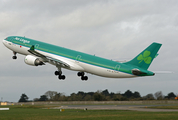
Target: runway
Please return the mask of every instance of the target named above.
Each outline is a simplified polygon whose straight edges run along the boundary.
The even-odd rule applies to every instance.
[[[155,112],[178,112],[178,109],[160,109],[150,108],[148,107],[159,106],[166,106],[164,105],[69,105],[65,106],[56,107],[53,109],[77,109],[92,110],[125,110],[140,111]]]

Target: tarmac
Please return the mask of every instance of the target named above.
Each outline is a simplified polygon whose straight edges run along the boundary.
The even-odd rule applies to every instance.
[[[92,110],[125,110],[138,111],[153,112],[178,112],[178,109],[162,109],[150,108],[148,107],[159,106],[164,106],[162,105],[66,105],[68,106],[63,106],[52,108],[55,109],[77,109]]]

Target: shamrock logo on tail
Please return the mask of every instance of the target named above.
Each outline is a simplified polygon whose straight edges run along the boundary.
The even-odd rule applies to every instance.
[[[143,54],[144,55],[140,54],[137,58],[137,60],[140,60],[139,64],[140,63],[144,60],[144,61],[146,64],[150,64],[152,59],[152,57],[150,57],[151,52],[146,50]]]

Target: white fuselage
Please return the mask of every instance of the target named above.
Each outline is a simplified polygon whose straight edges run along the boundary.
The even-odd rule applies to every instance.
[[[76,71],[81,71],[89,73],[100,76],[104,77],[117,78],[123,78],[138,77],[136,76],[131,74],[125,73],[118,71],[105,68],[89,64],[72,59],[60,56],[46,52],[37,50],[36,51],[46,56],[50,56],[48,57],[54,58],[58,60],[65,61],[69,66],[70,64],[70,68],[66,68],[68,69]],[[3,44],[8,48],[13,51],[20,54],[26,55],[30,55],[32,54],[28,52],[29,48],[24,46],[21,46],[17,44],[15,44],[6,40],[3,40]],[[54,61],[49,62],[50,64],[55,65],[56,65],[56,64],[52,62]]]

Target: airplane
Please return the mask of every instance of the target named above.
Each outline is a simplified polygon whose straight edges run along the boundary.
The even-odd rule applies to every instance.
[[[29,65],[34,66],[41,66],[46,64],[47,63],[51,64],[57,67],[58,70],[53,73],[57,76],[58,76],[58,79],[63,80],[66,78],[62,73],[62,68],[75,71],[78,71],[77,75],[84,81],[88,80],[88,76],[85,75],[85,73],[88,73],[103,77],[112,78],[128,78],[146,76],[153,76],[156,74],[155,73],[147,70],[155,57],[158,55],[157,53],[162,45],[162,44],[154,42],[134,58],[132,60],[125,62],[121,63],[121,62],[111,60],[80,52],[50,44],[20,36],[9,36],[3,40],[3,44],[8,48],[13,51],[14,56],[11,58],[16,59],[17,59],[16,53],[17,54],[18,53],[24,55],[25,55],[24,62]]]

